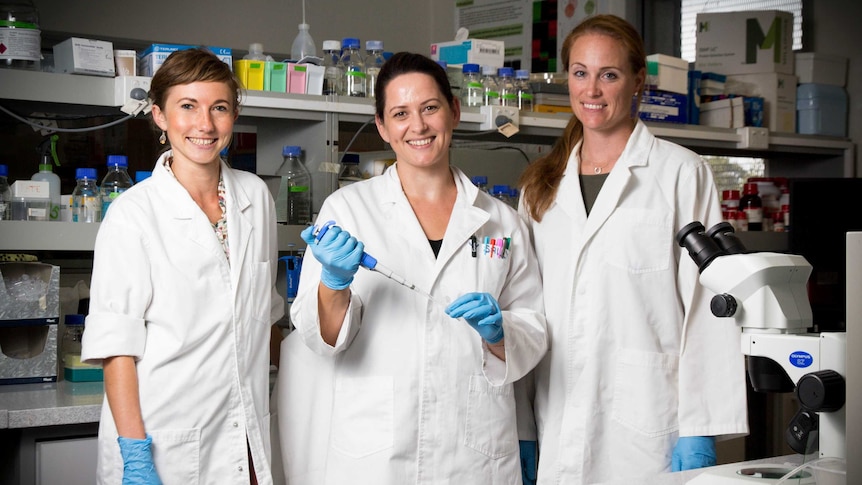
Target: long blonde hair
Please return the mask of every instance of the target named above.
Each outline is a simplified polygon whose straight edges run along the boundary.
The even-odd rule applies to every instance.
[[[519,179],[523,200],[530,216],[536,221],[540,221],[555,199],[559,184],[565,172],[568,159],[575,146],[583,138],[583,124],[573,115],[570,119],[563,133],[546,156],[540,158],[527,167]],[[598,15],[588,18],[573,29],[564,40],[561,50],[562,65],[568,73],[570,51],[572,46],[577,39],[587,34],[600,34],[614,38],[622,44],[628,53],[630,66],[635,74],[645,68],[645,50],[641,36],[631,24],[622,18],[612,15]]]

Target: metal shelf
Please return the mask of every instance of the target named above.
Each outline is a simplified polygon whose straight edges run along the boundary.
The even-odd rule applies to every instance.
[[[49,222],[29,221],[0,221],[0,251],[8,252],[23,251],[93,251],[100,223]],[[306,226],[285,225],[279,224],[277,228],[279,252],[293,251],[306,247],[299,234]]]

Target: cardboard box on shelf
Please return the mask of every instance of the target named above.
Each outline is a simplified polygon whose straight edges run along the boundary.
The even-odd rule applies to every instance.
[[[53,46],[55,68],[56,72],[114,77],[115,71],[113,47],[112,42],[72,37]]]
[[[798,84],[814,83],[819,84],[827,84],[844,87],[846,83],[848,59],[844,57],[822,54],[813,52],[795,54],[795,73],[798,78]]]
[[[795,75],[774,73],[762,73],[727,76],[727,91],[733,94],[743,96],[762,97],[764,101],[764,107],[763,126],[774,132],[783,132],[794,133],[796,129],[796,93],[797,79]]]
[[[431,58],[436,61],[444,61],[449,65],[461,65],[465,63],[472,63],[497,67],[503,67],[505,51],[503,41],[483,39],[468,39],[461,41],[454,41],[434,43],[430,45]]]
[[[662,54],[651,54],[646,57],[648,74],[647,79],[647,85],[653,89],[659,91],[666,91],[686,95],[688,92],[688,60]]]
[[[718,99],[701,103],[699,124],[701,125],[725,128],[736,128],[744,126],[744,110],[743,99],[739,97],[735,98],[726,97],[728,98]]]
[[[140,76],[147,76],[152,77],[158,69],[171,53],[175,51],[194,48],[197,47],[193,45],[171,44],[153,44],[140,54],[138,66]],[[224,62],[231,66],[233,65],[232,58],[232,51],[230,48],[218,47],[206,47]]]
[[[792,49],[793,13],[776,10],[751,11],[710,13],[698,13],[696,19],[696,53],[695,68],[702,71],[713,71],[728,75],[773,72],[787,74],[794,74],[794,55]]]
[[[688,122],[688,101],[686,95],[672,92],[647,90],[642,94],[640,106],[639,117],[645,121],[653,121],[675,123],[680,123],[684,124]]]

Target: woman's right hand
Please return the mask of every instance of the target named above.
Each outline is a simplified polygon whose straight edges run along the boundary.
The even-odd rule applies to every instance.
[[[118,437],[118,441],[124,465],[123,476],[123,485],[163,485],[156,472],[152,454],[152,437],[147,434],[145,439],[126,438],[122,436]]]
[[[301,237],[308,245],[314,256],[322,264],[321,281],[326,287],[335,290],[346,289],[352,281],[355,274],[358,270],[364,249],[364,244],[338,226],[327,223],[327,230],[321,235],[316,235],[316,227],[310,226],[301,232]]]

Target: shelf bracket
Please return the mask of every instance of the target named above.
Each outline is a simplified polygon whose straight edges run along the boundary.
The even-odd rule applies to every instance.
[[[759,127],[740,127],[737,131],[740,137],[736,148],[745,149],[767,149],[769,146],[769,131],[767,128]]]

